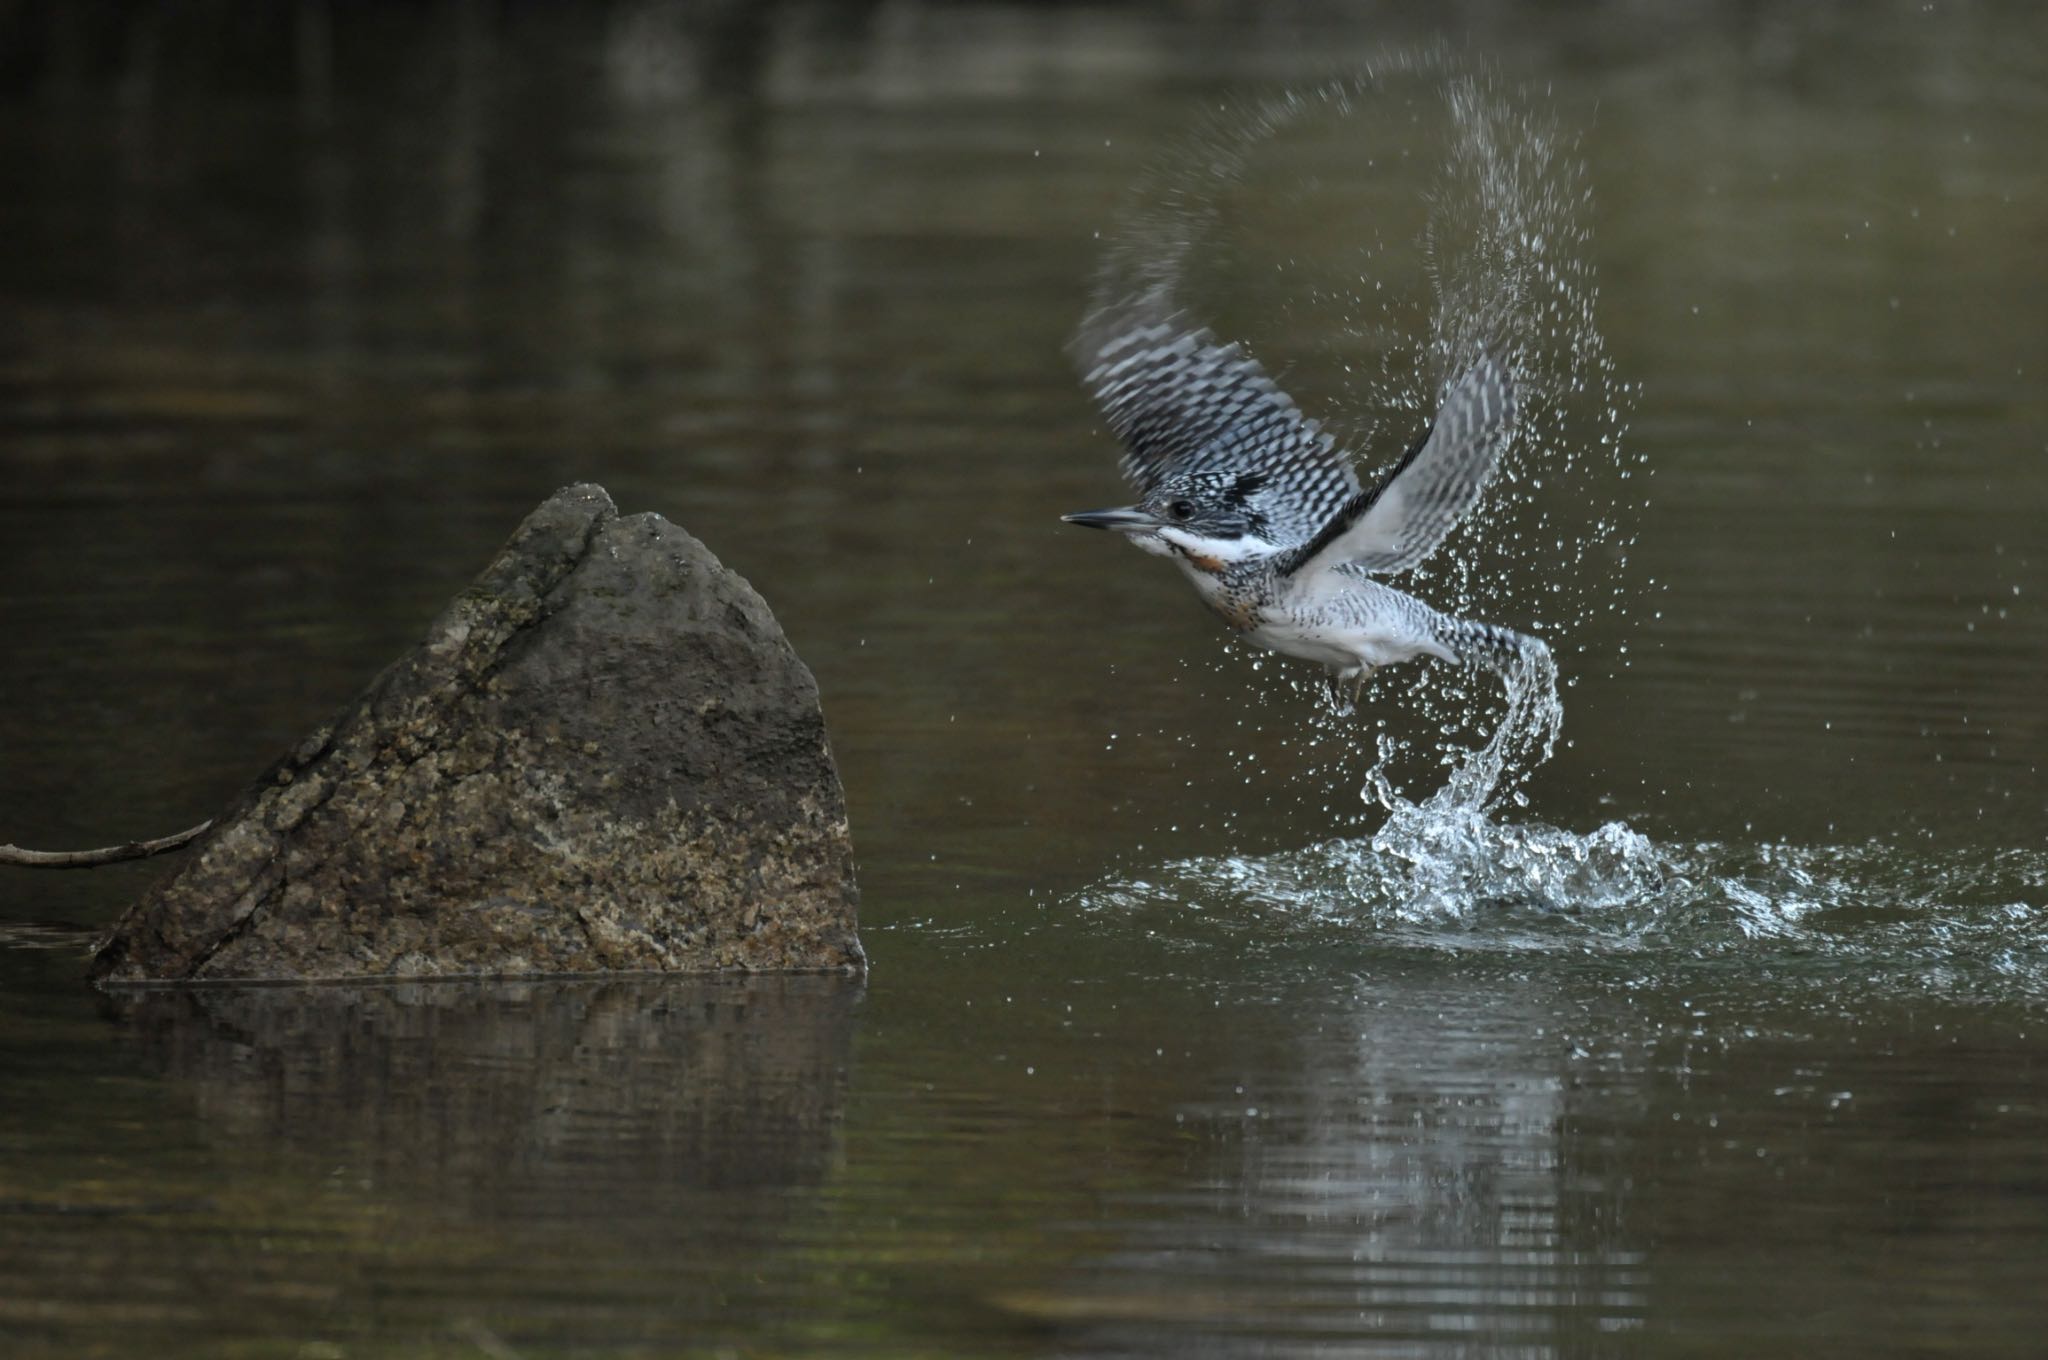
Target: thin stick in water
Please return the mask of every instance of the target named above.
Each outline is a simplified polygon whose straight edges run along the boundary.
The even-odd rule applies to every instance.
[[[52,852],[24,849],[11,844],[0,845],[0,864],[37,868],[85,868],[144,858],[180,848],[204,833],[213,824],[209,821],[165,837],[85,850]]]

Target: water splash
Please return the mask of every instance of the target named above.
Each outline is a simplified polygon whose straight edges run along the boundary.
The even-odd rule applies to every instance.
[[[1463,756],[1440,787],[1417,803],[1400,796],[1389,775],[1398,744],[1383,732],[1378,739],[1379,758],[1369,773],[1363,794],[1388,814],[1367,843],[1376,861],[1371,876],[1352,875],[1366,896],[1384,896],[1390,883],[1399,881],[1398,896],[1403,910],[1458,914],[1474,904],[1543,888],[1572,886],[1556,877],[1579,878],[1573,867],[1602,862],[1614,836],[1579,838],[1553,828],[1504,826],[1491,819],[1502,801],[1527,802],[1508,775],[1533,769],[1552,754],[1564,713],[1555,685],[1556,667],[1547,649],[1538,645],[1525,650],[1521,664],[1505,674],[1506,710],[1487,743]]]
[[[1583,835],[1540,824],[1500,825],[1477,821],[1427,824],[1428,835],[1391,849],[1379,838],[1334,840],[1279,855],[1201,857],[1160,865],[1143,876],[1103,881],[1075,897],[1077,907],[1143,920],[1170,912],[1192,945],[1219,931],[1233,950],[1249,935],[1326,959],[1330,949],[1361,942],[1433,950],[1656,956],[1693,963],[1716,958],[1794,960],[1891,991],[2048,996],[2048,850],[1930,852],[1878,842],[1832,846],[1701,844],[1665,847],[1618,821]]]
[[[1163,290],[1212,319],[1240,291],[1270,333],[1217,321],[1280,372],[1288,355],[1325,360],[1285,374],[1298,399],[1366,460],[1395,453],[1433,410],[1442,382],[1482,347],[1508,354],[1525,398],[1522,428],[1487,498],[1426,568],[1402,581],[1440,608],[1545,635],[1569,671],[1583,669],[1589,644],[1627,652],[1620,633],[1651,584],[1625,578],[1647,468],[1621,443],[1635,392],[1619,380],[1595,324],[1588,175],[1547,98],[1511,86],[1492,70],[1439,47],[1388,57],[1359,77],[1226,108],[1140,184],[1104,261],[1097,304],[1131,290]],[[1322,973],[1332,953],[1359,946],[1645,955],[1688,962],[1767,959],[1818,969],[1851,993],[1866,987],[2048,997],[2048,851],[1934,852],[1892,845],[1664,844],[1619,820],[1579,833],[1525,817],[1524,781],[1559,740],[1557,669],[1546,655],[1500,687],[1490,675],[1426,665],[1390,667],[1374,680],[1365,709],[1378,734],[1360,750],[1361,719],[1324,710],[1320,739],[1341,749],[1308,777],[1351,784],[1366,761],[1365,805],[1381,816],[1369,831],[1278,855],[1187,858],[1104,880],[1071,899],[1083,911],[1118,913],[1177,947],[1296,952]],[[1290,228],[1342,223],[1335,278]],[[1247,734],[1294,739],[1300,704],[1272,705]],[[1255,685],[1309,688],[1315,678],[1254,662]],[[1430,794],[1407,797],[1396,775],[1413,762],[1433,763]],[[1287,162],[1280,144],[1321,130],[1306,159]],[[1307,199],[1312,178],[1338,209],[1318,212]],[[1222,276],[1234,264],[1248,281],[1235,291]]]

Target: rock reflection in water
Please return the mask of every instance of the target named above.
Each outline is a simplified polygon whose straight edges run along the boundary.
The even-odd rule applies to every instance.
[[[117,994],[113,1000],[150,1056],[189,1089],[209,1133],[245,1157],[341,1161],[377,1194],[424,1198],[483,1217],[550,1219],[611,1216],[651,1223],[695,1192],[817,1185],[834,1162],[861,982],[839,976],[781,976],[148,991]]]

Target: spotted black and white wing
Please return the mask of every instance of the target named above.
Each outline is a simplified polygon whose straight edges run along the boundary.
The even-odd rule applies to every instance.
[[[1513,382],[1503,363],[1484,355],[1448,392],[1430,431],[1374,490],[1356,495],[1317,537],[1296,551],[1283,570],[1297,572],[1343,567],[1373,573],[1395,573],[1421,564],[1474,505],[1512,436],[1517,413]]]
[[[1076,361],[1125,452],[1119,466],[1143,496],[1171,477],[1204,474],[1263,474],[1270,535],[1283,544],[1303,544],[1360,491],[1358,479],[1325,435],[1236,343],[1220,343],[1213,333],[1178,314],[1140,305],[1101,311],[1087,321],[1073,346]]]

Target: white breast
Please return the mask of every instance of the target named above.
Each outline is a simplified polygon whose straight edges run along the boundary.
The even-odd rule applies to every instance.
[[[1425,654],[1447,660],[1457,659],[1428,628],[1433,611],[1403,593],[1364,578],[1333,576],[1300,585],[1275,607],[1259,611],[1259,623],[1246,634],[1250,640],[1277,652],[1312,660],[1340,670],[1387,665]]]

